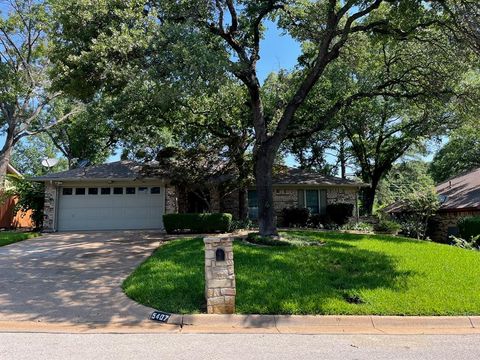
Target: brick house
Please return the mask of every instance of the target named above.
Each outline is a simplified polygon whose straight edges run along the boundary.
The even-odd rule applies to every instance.
[[[241,193],[245,198],[243,202],[248,208],[249,218],[255,218],[257,209],[255,186],[250,186],[247,191],[231,191],[223,194],[220,186],[209,186],[208,208],[203,200],[187,189],[182,189],[172,184],[172,180],[159,176],[151,176],[152,171],[145,171],[145,165],[130,161],[120,161],[112,163],[80,168],[38,177],[32,180],[45,183],[45,211],[44,228],[48,231],[109,230],[136,229],[163,229],[162,214],[181,212],[227,212],[238,218]],[[281,212],[284,207],[308,207],[312,213],[325,213],[327,204],[342,202],[354,204],[354,215],[358,217],[358,193],[360,188],[368,185],[354,181],[333,177],[329,177],[296,169],[289,169],[274,178],[273,192],[275,208],[278,220],[281,220]]]
[[[480,167],[474,170],[445,181],[437,185],[436,188],[441,203],[441,207],[431,222],[430,236],[434,241],[441,242],[448,242],[449,235],[458,235],[458,222],[462,217],[476,216],[480,216]]]

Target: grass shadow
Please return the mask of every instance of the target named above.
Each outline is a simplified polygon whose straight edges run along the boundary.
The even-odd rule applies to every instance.
[[[235,249],[235,262],[237,278],[237,310],[242,313],[283,314],[320,314],[329,313],[335,308],[335,313],[349,312],[351,307],[357,307],[364,303],[362,291],[382,288],[400,291],[406,287],[408,277],[413,273],[409,271],[398,271],[394,258],[379,252],[356,248],[355,246],[331,240],[324,247],[252,249],[239,244]],[[362,311],[356,308],[355,312]]]
[[[239,242],[235,242],[235,268],[237,283],[237,313],[283,314],[320,314],[329,312],[327,304],[337,301],[342,307],[363,306],[362,290],[382,288],[400,289],[406,286],[406,280],[411,272],[398,271],[394,259],[382,253],[361,249],[344,242],[331,240],[323,247],[258,247]],[[133,273],[125,281],[123,287],[127,295],[140,303],[165,311],[179,313],[196,313],[204,311],[204,268],[203,241],[198,239],[172,241],[161,247]]]

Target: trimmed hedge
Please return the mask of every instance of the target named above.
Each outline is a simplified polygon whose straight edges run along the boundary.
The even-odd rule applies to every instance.
[[[163,215],[163,221],[166,232],[170,234],[182,232],[197,233],[229,232],[232,224],[232,215],[228,213],[187,213],[185,214],[167,214]]]
[[[459,220],[458,225],[460,236],[462,238],[468,241],[474,237],[478,235],[480,235],[480,216],[473,216],[471,217],[466,217]]]
[[[326,211],[328,216],[334,223],[340,226],[344,225],[348,222],[349,218],[353,216],[354,205],[349,203],[334,203],[327,205]]]

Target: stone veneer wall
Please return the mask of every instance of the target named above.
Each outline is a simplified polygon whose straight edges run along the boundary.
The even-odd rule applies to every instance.
[[[303,188],[275,188],[273,190],[274,205],[278,223],[281,224],[282,218],[282,209],[290,207],[298,207],[298,190]],[[238,219],[239,215],[238,207],[239,205],[239,195],[238,191],[234,191],[226,195],[221,197],[217,191],[212,191],[212,211],[215,212],[219,211],[233,214],[234,219]],[[327,190],[327,204],[338,203],[350,203],[354,205],[354,217],[357,213],[357,194],[358,190],[356,188],[338,187],[323,188]],[[175,200],[178,193],[174,187],[168,187],[166,190],[166,213],[179,212],[179,206]],[[179,197],[178,203],[182,202]]]
[[[55,223],[55,208],[56,204],[55,204],[57,197],[57,186],[50,184],[45,184],[45,196],[44,213],[43,230],[49,232],[54,231]]]
[[[476,211],[458,211],[440,212],[432,218],[431,222],[430,231],[430,236],[433,241],[440,242],[444,243],[449,242],[448,235],[448,229],[451,227],[457,227],[458,222],[461,218],[473,216],[480,216],[480,210]]]
[[[277,224],[282,225],[283,221],[282,210],[285,208],[294,207],[298,207],[299,205],[298,193],[298,189],[284,188],[273,188],[273,197],[276,219],[277,217]]]
[[[298,191],[304,188],[274,188],[273,195],[274,205],[278,224],[282,224],[282,209],[290,207],[299,207]],[[350,203],[354,205],[354,210],[353,215],[356,216],[357,212],[357,189],[353,188],[333,187],[329,188],[326,188],[327,204],[340,203]]]
[[[166,186],[165,189],[165,213],[168,214],[173,213],[177,213],[178,211],[178,196],[176,187],[172,186]]]
[[[233,238],[223,237],[208,237],[204,238],[205,248],[205,295],[207,302],[207,314],[233,314],[235,310],[236,283],[234,269],[233,246]],[[217,251],[223,252],[223,258],[217,258]]]
[[[357,196],[358,190],[354,188],[346,187],[333,187],[327,189],[327,204],[340,203],[348,203],[354,205],[353,216],[356,217],[357,213]]]

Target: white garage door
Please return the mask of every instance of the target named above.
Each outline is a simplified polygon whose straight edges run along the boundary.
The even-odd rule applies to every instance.
[[[163,218],[165,199],[164,186],[122,186],[101,185],[86,187],[66,187],[60,188],[57,226],[59,231],[94,230],[156,229],[163,229]]]

